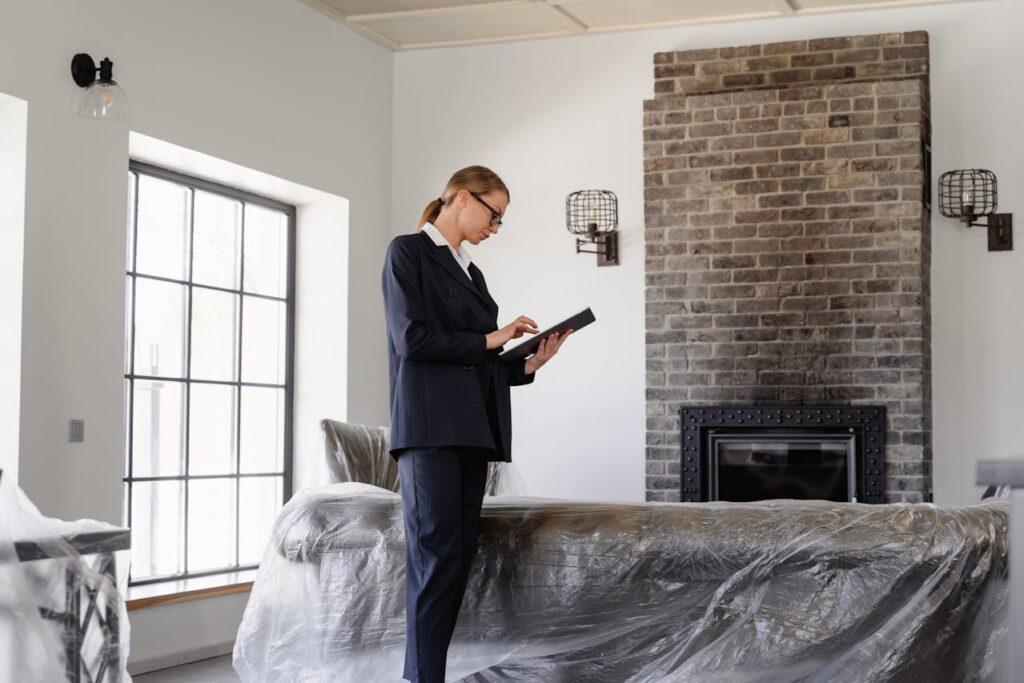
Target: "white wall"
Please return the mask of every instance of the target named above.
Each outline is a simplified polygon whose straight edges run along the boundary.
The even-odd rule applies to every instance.
[[[133,675],[230,653],[250,593],[239,593],[195,601],[158,606],[128,612],[132,630],[131,647],[128,670]]]
[[[378,287],[379,260],[388,239],[392,54],[300,4],[275,0],[204,2],[120,1],[36,3],[21,0],[0,5],[0,58],[11,67],[0,70],[0,90],[29,101],[29,124],[25,256],[25,296],[20,465],[22,486],[46,515],[119,521],[122,429],[124,223],[129,129],[351,199],[351,253],[365,256],[337,266],[350,269],[354,292]],[[353,294],[351,336],[337,345],[350,359],[348,419],[375,422],[386,418],[386,391],[382,312],[377,300]],[[74,116],[67,102],[75,89],[68,72],[72,54],[88,50],[97,59],[109,55],[131,104],[128,122],[104,122]],[[71,417],[86,418],[86,443],[66,444],[66,422]]]
[[[25,157],[27,110],[26,102],[0,93],[0,316],[5,323],[0,329],[0,472],[0,500],[18,480],[18,419],[20,400],[21,323],[22,297],[22,262],[24,227]],[[13,617],[0,618],[0,680],[12,680],[15,672],[11,664],[19,647],[18,626]],[[0,536],[9,534],[5,520],[0,518]],[[11,579],[0,570],[0,581],[8,582],[8,593]]]
[[[337,354],[348,354],[347,407],[341,399],[333,416],[373,423],[386,421],[387,394],[383,315],[378,297],[380,261],[389,238],[391,151],[392,54],[298,2],[287,0],[97,0],[93,2],[4,0],[0,12],[0,91],[28,102],[19,483],[44,514],[64,518],[88,517],[120,523],[123,449],[123,366],[125,222],[130,129],[350,200],[350,260],[341,252],[336,268],[349,271],[349,336],[333,340]],[[203,633],[206,643],[231,642],[240,607],[229,600],[221,619],[209,619],[201,602],[162,612],[133,611],[133,649],[148,659],[192,649],[188,633]],[[132,117],[126,122],[97,121],[73,115],[69,102],[76,89],[68,73],[71,58],[79,50],[114,60],[114,74],[129,96]],[[86,441],[81,444],[67,444],[67,420],[73,417],[86,419]],[[167,633],[151,629],[159,621]]]
[[[0,332],[0,467],[4,477],[16,483],[18,479],[18,459],[20,396],[22,300],[27,108],[26,101],[0,94],[0,314],[4,322]]]
[[[473,251],[501,308],[499,324],[526,313],[544,326],[585,305],[592,305],[599,322],[569,342],[530,387],[513,390],[514,457],[531,493],[565,498],[644,499],[644,418],[642,101],[653,96],[653,54],[660,51],[739,45],[843,35],[927,29],[931,37],[934,178],[952,168],[981,167],[996,171],[1002,188],[1000,210],[1017,212],[1019,226],[1024,226],[1024,202],[1019,199],[1024,170],[1016,141],[1024,96],[1019,70],[1024,61],[1024,4],[1016,0],[991,1],[742,22],[508,44],[398,53],[395,62],[393,219],[396,234],[411,230],[423,206],[439,192],[450,173],[469,162],[489,165],[506,179],[513,198],[502,234]],[[1024,242],[1012,253],[988,254],[983,230],[968,231],[936,214],[933,224],[933,302],[935,501],[964,504],[978,499],[973,463],[978,459],[1024,454],[1024,366],[1018,356],[1024,342],[1024,317],[1013,293],[1024,286]],[[564,197],[572,190],[595,187],[614,190],[620,198],[622,266],[597,269],[592,256],[577,256],[564,225]]]
[[[650,88],[648,74],[641,65],[651,59],[639,42],[632,58],[618,48],[623,37],[526,43],[405,53],[395,56],[394,221],[396,233],[412,231],[425,204],[439,194],[452,171],[475,162],[494,169],[510,187],[511,201],[499,235],[473,250],[473,257],[487,277],[489,290],[500,306],[499,326],[526,314],[544,328],[590,305],[598,321],[565,343],[559,356],[539,372],[534,384],[513,389],[513,458],[531,494],[576,498],[642,500],[644,472],[644,324],[641,102]],[[595,255],[576,255],[573,238],[564,230],[565,197],[570,191],[587,188],[611,189],[618,194],[621,208],[620,266],[597,268]]]

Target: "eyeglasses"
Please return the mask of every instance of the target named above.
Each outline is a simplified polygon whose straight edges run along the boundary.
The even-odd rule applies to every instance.
[[[485,207],[491,212],[490,223],[491,226],[500,226],[503,224],[502,219],[502,215],[486,202],[475,192],[469,191],[470,194]]]

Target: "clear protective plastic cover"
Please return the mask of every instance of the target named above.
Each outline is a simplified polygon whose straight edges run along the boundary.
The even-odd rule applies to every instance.
[[[993,499],[975,506],[879,505],[783,500],[754,503],[629,503],[561,500],[501,495],[484,498],[479,549],[448,654],[448,681],[729,681],[1000,681],[1007,626],[1007,500]],[[233,665],[243,681],[400,681],[405,648],[404,529],[400,495],[376,485],[351,481],[301,491],[284,507],[276,523],[236,640]],[[382,441],[383,452],[358,454],[352,449],[343,457],[390,457]]]
[[[65,521],[44,517],[12,480],[0,473],[0,683],[51,683],[68,680],[130,681],[126,668],[129,649],[129,625],[123,596],[127,587],[129,562],[129,531],[93,520]]]

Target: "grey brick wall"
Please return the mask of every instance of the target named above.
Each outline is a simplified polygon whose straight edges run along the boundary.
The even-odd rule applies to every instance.
[[[925,200],[925,144],[930,140],[927,33],[915,32],[655,54],[655,97],[644,106],[647,390],[647,500],[679,500],[679,409],[683,404],[772,403],[874,403],[888,406],[886,498],[891,501],[920,501],[931,491],[930,225]]]

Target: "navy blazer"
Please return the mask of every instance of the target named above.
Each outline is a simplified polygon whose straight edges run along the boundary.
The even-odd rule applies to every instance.
[[[497,329],[498,306],[489,294],[481,271],[470,263],[471,280],[462,269],[446,245],[436,245],[428,234],[421,232],[394,237],[388,248],[381,278],[387,325],[391,416],[390,451],[393,456],[408,447],[471,446],[496,449],[498,459],[511,461],[511,411],[509,386],[531,384],[535,375],[525,373],[525,359],[509,364],[498,358],[501,349],[487,350],[485,335]],[[492,431],[486,403],[492,391],[497,423]]]

